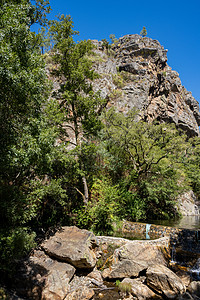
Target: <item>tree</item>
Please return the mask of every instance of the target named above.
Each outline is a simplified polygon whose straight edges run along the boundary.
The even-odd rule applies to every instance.
[[[115,36],[115,34],[110,34],[109,38],[110,38],[113,45],[115,45],[116,44],[118,40]]]
[[[53,181],[49,175],[51,175],[56,154],[59,150],[55,145],[55,141],[58,135],[58,131],[48,116],[50,114],[49,107],[53,105],[51,101],[47,104],[50,89],[46,74],[44,60],[40,53],[40,40],[37,35],[30,31],[30,27],[34,22],[45,23],[46,14],[44,6],[49,2],[45,1],[37,1],[35,6],[27,0],[9,1],[1,1],[0,20],[0,82],[1,86],[0,93],[0,123],[1,127],[0,136],[0,165],[1,169],[0,180],[0,254],[1,261],[0,274],[1,279],[9,274],[14,265],[14,258],[17,259],[32,247],[34,243],[34,235],[30,227],[32,220],[41,216],[40,211],[41,203],[44,198],[40,197],[40,202],[35,198],[31,197],[36,190],[39,183],[43,182],[43,189],[40,194],[50,194],[50,188],[60,200],[66,199],[64,191],[58,181]],[[50,181],[48,192],[44,181],[47,177],[47,186]],[[54,104],[55,113],[57,110]]]
[[[185,136],[180,134],[173,125],[163,124],[149,124],[142,121],[135,122],[136,114],[132,111],[125,116],[110,109],[107,113],[105,119],[104,138],[104,142],[110,155],[110,160],[112,161],[112,165],[109,172],[109,163],[106,169],[115,180],[115,184],[120,184],[124,194],[130,204],[138,207],[138,204],[142,204],[139,208],[144,210],[140,217],[156,216],[165,217],[175,214],[174,206],[174,202],[178,193],[183,190],[185,184],[184,175],[180,167],[179,157],[184,154],[187,147],[185,140]],[[122,206],[128,208],[128,203]],[[130,208],[134,214],[133,209]]]
[[[147,35],[147,31],[145,27],[143,25],[143,28],[141,32],[140,33],[141,36],[144,37]]]
[[[196,137],[189,140],[189,146],[187,150],[186,154],[183,158],[182,156],[182,162],[186,170],[186,172],[188,175],[191,186],[193,191],[199,200],[200,198],[200,171],[199,173],[200,167],[200,138],[198,137]]]
[[[83,157],[82,152],[82,148],[88,145],[91,136],[96,134],[101,127],[101,123],[99,119],[99,113],[104,102],[100,98],[98,93],[93,92],[91,81],[97,76],[92,68],[92,62],[86,57],[91,53],[93,46],[90,41],[83,41],[76,43],[73,39],[73,35],[78,33],[73,30],[73,23],[70,16],[61,15],[57,20],[51,22],[50,30],[50,34],[54,42],[54,53],[53,58],[56,64],[57,68],[54,72],[54,75],[61,79],[62,82],[56,96],[59,100],[61,110],[63,110],[65,117],[64,127],[62,138],[64,140],[71,144],[75,148],[76,158],[79,165],[83,186],[83,192],[76,187],[76,189],[83,197],[84,203],[86,204],[88,200],[88,187]]]

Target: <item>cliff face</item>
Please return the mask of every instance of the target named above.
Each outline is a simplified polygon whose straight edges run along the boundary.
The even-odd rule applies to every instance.
[[[120,111],[127,112],[130,108],[135,108],[138,113],[138,117],[149,122],[156,120],[175,123],[180,128],[185,130],[189,136],[194,136],[199,135],[200,115],[198,102],[194,98],[191,93],[186,90],[182,85],[178,73],[172,70],[167,63],[167,51],[157,40],[153,40],[149,38],[136,35],[126,35],[118,40],[116,44],[112,46],[111,50],[105,49],[102,42],[92,41],[96,46],[95,54],[92,58],[95,70],[99,73],[100,77],[95,81],[94,86],[95,91],[100,90],[101,96],[108,99],[107,107],[114,106]]]

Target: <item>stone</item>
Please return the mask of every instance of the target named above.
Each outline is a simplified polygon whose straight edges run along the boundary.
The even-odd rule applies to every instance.
[[[41,283],[42,288],[41,295],[40,299],[49,300],[58,299],[56,300],[64,299],[69,289],[69,283],[73,276],[75,272],[75,268],[69,264],[55,261],[50,258],[42,251],[34,251],[34,255],[30,257],[28,263],[31,268],[34,272],[38,282]],[[32,294],[38,295],[38,283],[34,286],[34,277],[32,277],[33,285]],[[34,274],[29,274],[32,275]]]
[[[63,299],[68,300],[86,300],[91,299],[94,295],[93,285],[90,279],[90,278],[82,276],[74,276],[69,286],[69,289],[67,294],[65,298]]]
[[[180,270],[177,272],[176,271],[176,275],[179,277],[186,287],[188,287],[190,285],[191,279],[190,275],[187,273],[187,270],[184,271]]]
[[[102,276],[101,271],[100,271],[96,269],[97,270],[94,270],[86,276],[90,279],[91,279],[91,282],[96,285],[98,286],[102,286],[103,284],[103,280]]]
[[[183,294],[187,291],[185,286],[179,277],[173,272],[165,266],[156,264],[158,265],[156,265],[150,266],[147,270],[146,274],[147,278],[147,285],[154,290],[162,295],[163,293],[166,298],[170,299],[174,299],[179,295]]]
[[[65,297],[65,300],[87,300],[91,299],[94,295],[94,290],[89,288],[85,286],[84,287],[80,287],[76,290],[72,292]]]
[[[81,299],[86,300],[90,299],[94,296],[94,292],[93,290],[86,287],[83,287],[79,288],[66,296],[65,300],[77,300]]]
[[[147,286],[140,281],[141,280],[135,279],[125,278],[121,283],[121,285],[129,285],[131,288],[130,292],[134,298],[135,299],[142,300],[155,298],[156,296],[156,294]]]
[[[177,198],[177,203],[179,212],[183,215],[181,216],[189,216],[200,215],[200,206],[197,200],[197,198],[194,194],[194,192],[190,190],[190,191],[184,193]]]
[[[193,295],[191,296],[195,295],[196,296],[200,296],[200,282],[198,281],[192,281],[188,287],[188,291]]]
[[[194,300],[194,298],[187,292],[183,294],[178,296],[177,300]]]
[[[64,227],[53,236],[43,242],[42,247],[49,256],[60,260],[69,263],[75,267],[81,269],[92,269],[96,264],[97,259],[94,250],[95,247],[97,247],[97,241],[95,236],[93,233],[86,230],[82,230],[74,226],[69,227]]]
[[[141,271],[147,269],[150,265],[157,264],[165,265],[167,264],[166,260],[162,251],[163,241],[161,241],[166,239],[162,238],[156,241],[129,241],[124,245],[114,251],[112,263],[111,267],[104,270],[102,274],[103,278],[107,278],[111,279],[118,278],[133,277],[131,276],[137,277]]]

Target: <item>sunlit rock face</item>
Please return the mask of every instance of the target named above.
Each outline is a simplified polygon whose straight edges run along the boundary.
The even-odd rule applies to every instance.
[[[190,92],[187,91],[181,83],[178,73],[172,70],[167,63],[167,51],[158,41],[135,34],[136,35],[127,35],[119,39],[116,44],[111,46],[111,49],[106,49],[102,42],[93,41],[96,47],[95,54],[92,58],[95,70],[99,73],[99,77],[94,83],[94,87],[95,91],[100,91],[102,97],[107,99],[107,107],[115,106],[117,110],[125,113],[129,110],[135,108],[138,114],[138,118],[151,122],[155,120],[174,123],[180,128],[186,131],[189,136],[195,136],[199,135],[200,116],[199,109],[199,105]]]

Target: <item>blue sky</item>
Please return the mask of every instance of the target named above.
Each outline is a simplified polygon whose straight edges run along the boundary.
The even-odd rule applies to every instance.
[[[159,0],[142,0],[144,1],[134,0],[119,1],[117,0],[105,0],[97,1],[93,0],[75,1],[50,0],[52,11],[49,18],[54,18],[58,13],[71,15],[74,23],[74,28],[80,32],[78,39],[96,39],[100,40],[104,38],[109,39],[109,34],[114,34],[118,38],[127,34],[139,34],[144,25],[147,30],[147,36],[151,38],[156,39],[168,50],[168,62],[169,66],[180,74],[180,79],[187,90],[192,92],[193,96],[200,102],[200,9],[200,0],[190,0],[186,1],[172,0],[165,1]]]

